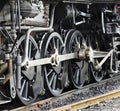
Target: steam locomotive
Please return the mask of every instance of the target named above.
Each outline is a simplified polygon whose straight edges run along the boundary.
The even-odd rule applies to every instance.
[[[112,77],[120,74],[120,2],[116,0],[1,0],[0,3],[0,104],[6,103],[17,98],[24,104],[27,105],[35,101],[38,95],[44,96],[46,94],[50,94],[54,96],[61,94],[65,87],[71,86],[78,89],[91,82],[91,78],[98,82],[105,78],[108,74],[111,78]]]

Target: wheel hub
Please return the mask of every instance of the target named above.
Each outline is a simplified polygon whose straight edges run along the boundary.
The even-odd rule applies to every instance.
[[[78,53],[79,59],[81,60],[85,60],[87,56],[87,48],[81,48]]]
[[[59,66],[60,63],[58,51],[59,50],[55,49],[55,53],[51,56],[52,60],[51,58],[51,64],[55,67]]]

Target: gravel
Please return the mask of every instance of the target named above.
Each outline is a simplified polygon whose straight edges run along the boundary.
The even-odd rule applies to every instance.
[[[92,97],[98,96],[117,89],[119,88],[120,90],[120,79],[114,80],[113,81],[112,79],[108,81],[104,83],[104,82],[99,83],[96,85],[95,85],[81,89],[82,90],[76,90],[71,93],[66,94],[64,95],[63,93],[63,96],[53,98],[52,102],[49,104],[44,105],[40,107],[40,111],[45,111],[56,108],[71,104],[77,102],[88,99]],[[110,102],[103,101],[105,102],[92,106],[91,106],[87,108],[80,110],[82,111],[120,111],[120,107],[119,107],[119,110],[114,110],[114,107],[112,106],[114,102],[110,100],[108,101]],[[104,108],[105,106],[106,108],[106,109]],[[117,106],[117,103],[116,104]],[[120,106],[120,103],[119,105]],[[111,109],[112,107],[112,110]]]
[[[79,110],[80,111],[120,111],[120,97],[112,99],[109,99],[104,101],[98,104],[93,105],[83,109]]]

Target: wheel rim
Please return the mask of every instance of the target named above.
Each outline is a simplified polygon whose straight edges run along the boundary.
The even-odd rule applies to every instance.
[[[68,67],[69,67],[69,77],[70,81],[75,88],[79,88],[83,86],[88,78],[88,63],[86,61],[77,59],[73,59],[75,60],[71,60]],[[67,37],[66,42],[66,49],[68,53],[70,53],[74,52],[79,51],[80,48],[85,47],[86,47],[85,39],[83,38],[82,34],[78,31],[71,30],[67,36],[66,39]]]
[[[38,94],[37,95],[38,91],[37,93],[38,90],[36,88],[36,84],[37,68],[35,67],[33,67],[26,69],[23,67],[21,67],[21,88],[17,88],[17,84],[16,87],[18,97],[22,103],[26,105],[31,103],[34,102],[34,101],[36,98]],[[38,50],[37,45],[37,44],[32,37],[33,36],[30,36],[29,43],[29,56],[28,54],[29,60],[35,60],[36,57],[35,57]],[[25,39],[26,41],[25,37],[27,36],[23,36],[18,40],[17,45],[18,50],[19,48],[19,52],[22,57],[23,60],[24,51],[25,52],[24,50],[25,48],[24,49],[25,45]],[[17,83],[17,80],[16,81]]]
[[[48,64],[43,66],[43,68],[45,79],[45,83],[47,84],[45,84],[48,90],[53,96],[57,96],[63,91],[64,85],[65,76],[64,69],[64,64],[63,62],[59,63],[58,64],[56,60],[56,64]],[[50,57],[54,54],[56,53],[60,55],[63,53],[63,42],[60,35],[56,32],[54,32],[50,34],[46,34],[46,35],[43,40],[41,47],[41,51],[42,57]]]
[[[90,69],[93,76],[95,80],[95,81],[99,82],[100,81],[104,78],[105,72],[103,69],[99,70],[96,70],[94,66],[95,63],[96,64],[97,64],[101,61],[100,57],[99,59],[94,59],[94,63],[94,65],[92,62],[91,64],[90,62]],[[88,41],[89,47],[93,50],[100,51],[99,43],[98,42],[97,38],[93,36],[94,37],[89,37],[89,41],[88,39],[89,43]]]

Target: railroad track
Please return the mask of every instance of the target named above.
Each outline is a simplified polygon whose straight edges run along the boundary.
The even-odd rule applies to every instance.
[[[96,104],[103,101],[108,99],[120,97],[120,76],[116,76],[116,77],[111,78],[101,81],[103,82],[95,83],[91,84],[84,87],[78,90],[76,89],[62,94],[58,97],[52,97],[48,99],[42,100],[44,101],[37,102],[28,106],[25,106],[14,109],[10,109],[10,111],[71,111],[84,108],[94,104]]]
[[[93,105],[101,102],[105,100],[115,98],[120,97],[120,89],[118,90],[112,91],[106,94],[105,94],[95,97],[85,100],[72,104],[58,108],[56,108],[50,111],[74,111],[72,110],[77,111],[79,109],[80,109]]]

